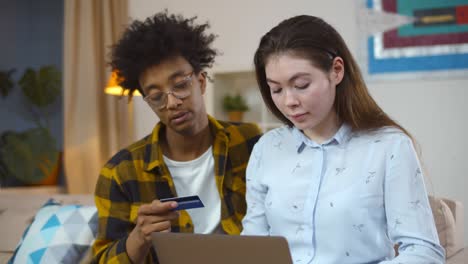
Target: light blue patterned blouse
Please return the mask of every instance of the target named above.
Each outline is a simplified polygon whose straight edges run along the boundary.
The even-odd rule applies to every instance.
[[[284,236],[288,241],[294,263],[344,264],[351,263],[445,263],[444,251],[439,242],[418,159],[410,138],[396,128],[383,128],[375,132],[353,133],[348,125],[342,125],[334,137],[322,144],[316,144],[295,128],[283,127],[267,132],[255,146],[247,168],[247,214],[243,221],[243,235],[261,235]],[[393,244],[400,243],[399,257],[395,257]]]

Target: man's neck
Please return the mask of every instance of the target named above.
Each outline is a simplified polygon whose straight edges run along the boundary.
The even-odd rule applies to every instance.
[[[173,160],[180,161],[189,161],[195,159],[205,153],[208,148],[213,144],[214,137],[211,133],[208,123],[204,128],[197,133],[192,134],[188,135],[177,133],[168,133],[167,129],[166,132],[161,143],[163,154],[167,157]]]

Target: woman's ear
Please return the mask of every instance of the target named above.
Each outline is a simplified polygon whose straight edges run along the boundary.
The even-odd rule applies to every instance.
[[[344,67],[344,62],[342,58],[340,57],[335,57],[333,61],[331,72],[331,76],[330,76],[333,83],[336,85],[340,84],[343,79],[344,75],[345,68]]]

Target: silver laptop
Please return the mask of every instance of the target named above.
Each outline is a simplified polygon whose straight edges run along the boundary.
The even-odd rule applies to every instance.
[[[183,264],[192,263],[199,264],[257,264],[261,263],[276,264],[293,264],[286,239],[282,237],[254,236],[235,236],[216,234],[211,234],[207,235],[203,234],[171,233],[153,233],[152,238],[153,245],[157,253],[158,259],[160,264]]]

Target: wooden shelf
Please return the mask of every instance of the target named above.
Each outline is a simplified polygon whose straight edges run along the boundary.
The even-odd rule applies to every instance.
[[[222,104],[223,102],[223,97],[227,94],[235,95],[238,94],[242,95],[245,99],[250,109],[244,113],[244,120],[242,121],[256,123],[265,132],[271,129],[281,126],[282,124],[269,112],[264,103],[258,88],[254,72],[252,71],[241,71],[237,72],[219,72],[213,74],[214,83],[213,84],[213,102],[212,102],[215,118],[223,120],[227,120],[227,115],[223,110]]]

